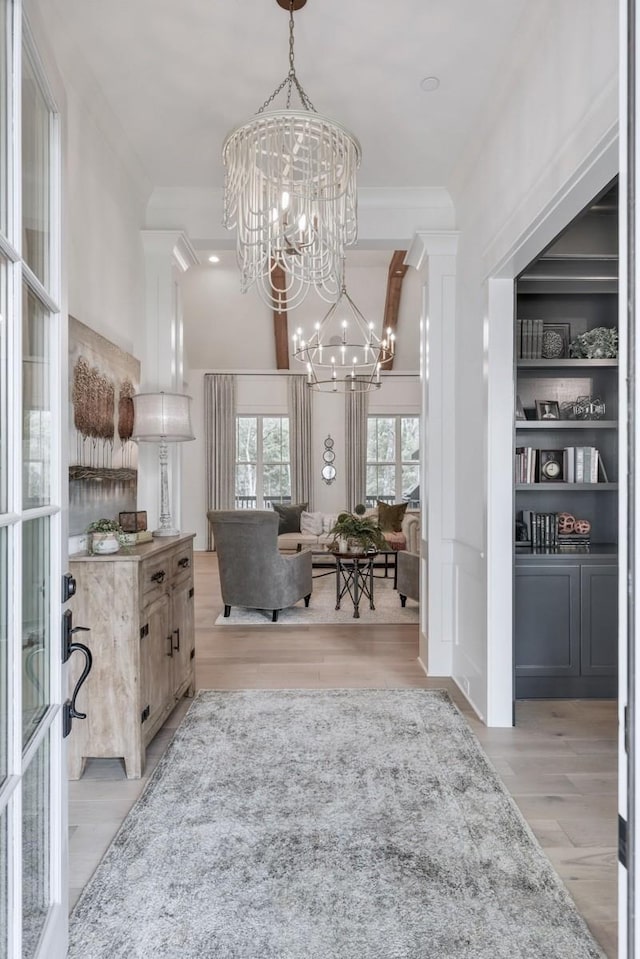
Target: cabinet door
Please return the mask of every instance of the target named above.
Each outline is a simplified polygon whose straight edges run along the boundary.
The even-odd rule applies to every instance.
[[[176,692],[192,674],[193,667],[194,635],[194,605],[192,580],[174,588],[172,596],[172,638],[173,648],[172,671],[172,694]]]
[[[580,672],[580,571],[578,566],[532,566],[517,566],[515,580],[515,668],[517,677],[557,677],[578,676]]]
[[[618,587],[617,566],[586,566],[581,569],[581,670],[583,675],[616,675],[617,667],[618,635]]]
[[[164,710],[171,692],[170,688],[172,671],[172,638],[170,626],[170,597],[168,593],[163,593],[142,612],[143,634],[140,641],[141,687],[141,708],[144,712],[149,709],[143,721],[152,724],[157,715]]]

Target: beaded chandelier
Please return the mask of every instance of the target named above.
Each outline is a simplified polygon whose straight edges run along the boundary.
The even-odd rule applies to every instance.
[[[307,0],[277,0],[289,13],[289,72],[253,118],[229,133],[222,147],[225,173],[224,226],[237,231],[236,246],[242,293],[255,286],[263,301],[279,311],[299,305],[312,286],[327,302],[335,301],[342,287],[342,265],[345,249],[357,240],[357,206],[356,173],[362,156],[359,141],[341,125],[317,113],[295,72],[293,11],[303,7]],[[286,110],[269,109],[279,94],[286,90]],[[284,283],[274,281],[274,270],[279,266],[284,273]],[[301,109],[290,109],[293,92],[300,99]]]

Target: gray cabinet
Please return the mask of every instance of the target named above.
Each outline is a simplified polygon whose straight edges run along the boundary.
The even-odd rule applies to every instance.
[[[617,688],[617,568],[615,555],[585,554],[578,557],[537,555],[517,557],[515,572],[515,678],[516,698],[574,698],[615,696]]]

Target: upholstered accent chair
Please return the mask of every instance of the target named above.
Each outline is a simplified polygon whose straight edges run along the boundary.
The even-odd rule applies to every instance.
[[[277,622],[279,610],[295,604],[303,597],[308,607],[312,589],[312,559],[310,550],[288,556],[279,554],[277,542],[279,518],[275,511],[238,510],[230,511],[217,510],[206,513],[214,536],[214,545],[218,555],[219,572],[225,617],[229,617],[232,605],[272,611],[272,622]]]
[[[396,558],[397,588],[402,606],[405,607],[407,597],[419,602],[420,600],[420,557],[418,553],[403,551],[399,551]]]

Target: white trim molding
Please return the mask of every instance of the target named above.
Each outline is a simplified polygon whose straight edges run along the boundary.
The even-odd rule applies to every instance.
[[[452,673],[453,609],[453,582],[449,543],[454,537],[455,446],[453,425],[455,421],[455,294],[458,233],[450,231],[421,231],[416,233],[404,261],[419,271],[423,289],[420,348],[421,352],[422,424],[421,460],[422,530],[420,660],[430,675],[448,676]]]

